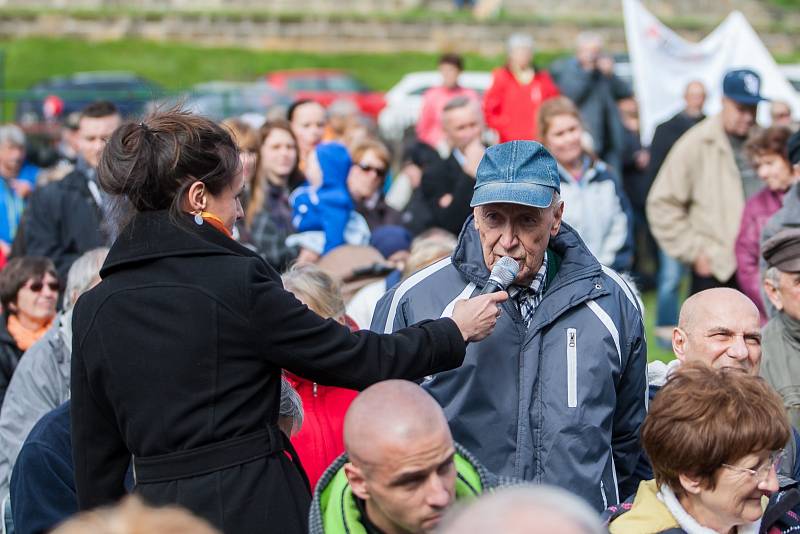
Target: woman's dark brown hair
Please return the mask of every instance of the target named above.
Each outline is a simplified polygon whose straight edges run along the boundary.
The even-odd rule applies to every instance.
[[[783,126],[773,126],[759,131],[749,138],[745,146],[746,153],[751,160],[755,160],[756,157],[764,155],[773,154],[777,155],[783,158],[790,167],[788,152],[788,140],[792,133],[791,130]]]
[[[781,397],[760,377],[747,375],[737,370],[714,369],[703,362],[683,363],[655,397],[650,407],[641,432],[642,445],[651,462],[657,483],[668,485],[678,496],[684,492],[679,475],[701,478],[709,489],[714,490],[717,472],[724,463],[733,464],[750,454],[783,449],[792,433]]]
[[[151,114],[141,122],[127,122],[114,131],[104,150],[98,168],[98,178],[103,189],[110,194],[127,199],[134,211],[141,212],[169,209],[176,220],[182,211],[184,196],[190,185],[196,181],[202,182],[210,194],[217,195],[227,186],[240,170],[238,150],[228,130],[208,119],[179,109]]]
[[[58,280],[58,276],[53,262],[49,259],[45,257],[24,256],[11,259],[0,273],[0,302],[6,315],[13,313],[9,305],[15,302],[19,291],[30,279],[41,280],[48,274]]]
[[[249,186],[251,196],[247,208],[245,219],[246,224],[249,228],[257,214],[264,210],[265,195],[265,191],[267,184],[267,176],[262,170],[262,159],[261,150],[266,140],[273,130],[282,130],[288,133],[294,142],[297,151],[297,155],[294,166],[289,175],[287,183],[299,183],[305,180],[299,168],[299,151],[296,138],[291,128],[291,124],[286,120],[278,119],[269,121],[262,125],[258,132],[258,144],[256,162],[256,170],[253,176],[252,182]]]

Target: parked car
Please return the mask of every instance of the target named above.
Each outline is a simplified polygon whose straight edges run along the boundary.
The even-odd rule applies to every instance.
[[[215,121],[219,121],[229,117],[256,114],[263,117],[272,110],[279,107],[285,109],[291,104],[292,98],[287,94],[273,87],[264,80],[253,82],[212,81],[197,84],[187,92],[160,100],[151,104],[150,109],[154,109],[158,107],[167,107],[178,104],[184,109],[207,117]]]
[[[383,93],[372,91],[361,82],[345,71],[330,69],[303,69],[294,70],[273,71],[265,76],[266,81],[276,88],[289,94],[295,99],[310,99],[320,102],[323,106],[327,106],[337,99],[349,99],[354,101],[362,112],[372,117],[376,118],[385,105]]]
[[[423,95],[429,88],[441,85],[442,81],[441,76],[438,71],[424,71],[406,74],[399,82],[386,93],[386,106],[378,117],[378,123],[381,134],[388,140],[395,141],[401,140],[407,128],[416,124],[421,111]],[[466,71],[459,76],[459,84],[464,87],[474,89],[481,97],[491,84],[491,73],[480,71]]]
[[[130,72],[111,72],[98,71],[78,73],[68,76],[49,78],[32,86],[16,105],[16,121],[23,126],[33,125],[78,111],[95,100],[109,100],[117,106],[124,117],[135,117],[143,112],[148,101],[161,97],[165,92],[158,84]]]

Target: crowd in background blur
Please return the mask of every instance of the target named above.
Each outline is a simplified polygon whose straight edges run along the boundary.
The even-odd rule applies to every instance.
[[[453,52],[440,56],[441,85],[428,89],[415,124],[398,144],[381,140],[374,122],[347,99],[325,106],[313,100],[297,100],[278,118],[274,114],[260,122],[233,116],[223,122],[239,148],[245,187],[241,197],[244,214],[231,235],[283,274],[283,286],[316,313],[354,329],[369,329],[380,298],[415,273],[454,253],[458,236],[471,214],[477,170],[490,141],[538,140],[556,160],[565,220],[603,266],[625,275],[641,292],[656,290],[656,343],[675,351],[683,363],[684,312],[679,312],[688,278],[689,294],[737,287],[760,312],[755,327],[749,322],[746,336],[737,324],[708,335],[764,341],[749,376],[760,373],[780,396],[755,381],[754,377],[733,377],[689,365],[674,381],[652,381],[660,391],[643,430],[644,462],[653,464],[648,476],[628,503],[612,509],[607,518],[612,532],[644,532],[655,516],[686,531],[710,514],[723,517],[716,532],[749,532],[763,511],[745,498],[784,494],[787,486],[771,478],[780,463],[774,451],[790,456],[795,467],[796,433],[779,421],[784,405],[794,426],[800,423],[800,138],[786,102],[769,102],[772,124],[757,125],[755,109],[763,100],[758,72],[745,69],[730,72],[720,83],[724,92],[722,112],[704,116],[705,87],[697,81],[685,86],[685,109],[657,127],[650,146],[643,146],[640,136],[636,94],[617,74],[601,37],[593,32],[579,35],[574,56],[557,61],[548,71],[537,66],[534,41],[527,35],[511,35],[505,63],[492,72],[492,82],[485,94],[458,85],[465,60]],[[111,102],[93,102],[78,115],[67,116],[53,150],[58,155],[46,169],[31,162],[20,126],[7,124],[0,127],[0,496],[20,533],[44,532],[76,511],[74,481],[70,479],[68,399],[72,308],[79,295],[96,284],[121,214],[98,183],[97,169],[105,143],[124,119]],[[319,384],[285,372],[287,382],[298,395],[285,394],[286,427],[313,487],[320,479],[335,484],[326,470],[345,451],[344,417],[358,392]],[[742,497],[746,510],[738,515],[715,506],[715,499],[737,500],[735,474],[752,473],[749,497]],[[110,521],[110,511],[77,519],[57,532],[89,532],[90,525]],[[560,519],[565,532],[597,532],[599,518]],[[700,414],[686,399],[701,391],[706,396],[696,402],[731,405]],[[763,427],[726,442],[725,425]],[[443,531],[469,532],[469,511]],[[129,500],[115,513],[128,517],[143,505]],[[501,499],[486,502],[486,517],[503,507]],[[509,493],[507,500],[555,498]],[[762,412],[748,413],[741,403],[757,403]],[[674,449],[688,446],[691,450],[679,458]],[[745,347],[741,360],[754,359]]]

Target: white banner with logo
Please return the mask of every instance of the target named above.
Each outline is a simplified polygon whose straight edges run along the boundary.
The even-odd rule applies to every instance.
[[[721,106],[722,80],[726,71],[735,68],[750,68],[761,76],[761,96],[788,102],[795,118],[800,118],[800,97],[783,75],[769,52],[742,13],[734,11],[711,33],[699,43],[688,42],[662,23],[637,0],[623,0],[625,29],[635,93],[640,106],[641,134],[643,142],[649,144],[656,126],[682,109],[684,88],[690,81],[699,80],[706,86],[707,94],[705,112],[710,115],[718,112]],[[759,106],[759,123],[769,125],[768,103]]]

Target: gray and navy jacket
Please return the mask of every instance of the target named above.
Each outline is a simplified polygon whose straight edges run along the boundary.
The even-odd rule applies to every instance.
[[[635,493],[639,481],[633,473],[640,454],[639,430],[647,411],[646,347],[642,317],[636,294],[616,272],[599,264],[573,229],[562,223],[560,233],[550,240],[546,290],[527,330],[514,301],[506,301],[494,332],[484,341],[469,344],[463,366],[427,378],[423,385],[443,407],[455,439],[478,457],[491,472],[524,480],[558,485],[580,494],[599,512]],[[392,332],[422,320],[451,315],[455,302],[479,293],[489,276],[482,254],[478,235],[471,216],[466,222],[453,255],[419,271],[388,292],[377,305],[371,329],[381,333]]]

